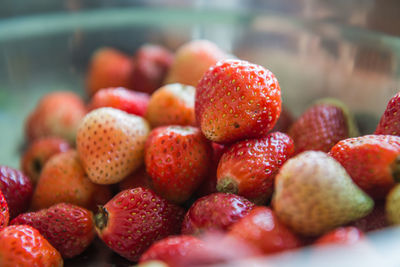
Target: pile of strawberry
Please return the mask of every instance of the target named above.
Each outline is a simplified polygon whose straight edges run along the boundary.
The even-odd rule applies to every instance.
[[[282,109],[281,88],[273,73],[261,66],[233,58],[209,41],[192,41],[179,48],[175,55],[161,46],[143,45],[132,58],[114,49],[106,48],[97,51],[91,59],[87,80],[88,104],[72,92],[54,92],[43,97],[26,121],[26,134],[29,145],[21,160],[21,171],[4,166],[0,166],[0,266],[63,266],[63,260],[80,255],[98,237],[112,250],[132,262],[139,262],[141,266],[202,266],[296,249],[307,245],[338,244],[346,246],[369,241],[364,233],[400,223],[400,169],[400,93],[391,99],[374,134],[360,136],[350,111],[339,100],[323,99],[315,102],[295,122],[286,108]]]

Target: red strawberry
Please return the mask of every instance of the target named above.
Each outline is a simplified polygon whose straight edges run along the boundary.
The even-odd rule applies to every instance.
[[[123,191],[118,194],[103,207],[99,207],[99,211],[95,216],[96,229],[99,236],[112,250],[124,257],[132,261],[137,261],[143,252],[149,248],[152,243],[167,236],[178,233],[182,220],[184,212],[180,207],[171,204],[157,195],[152,190],[139,187],[137,188]]]
[[[205,196],[197,200],[190,208],[186,214],[182,226],[182,234],[198,234],[204,231],[211,230],[226,230],[233,224],[241,218],[249,213],[249,212],[255,205],[243,197],[232,194],[222,193],[217,193]]]
[[[366,232],[378,230],[382,229],[388,226],[389,225],[386,218],[385,210],[385,206],[384,202],[375,202],[375,204],[374,208],[371,213],[370,213],[366,216],[352,223],[351,225],[354,226],[364,232]]]
[[[77,150],[83,166],[90,180],[99,184],[110,184],[117,183],[141,166],[143,162],[144,148],[145,143],[149,131],[149,127],[146,121],[142,118],[138,116],[129,114],[123,111],[112,108],[101,108],[88,113],[82,121],[79,127],[77,135]]]
[[[226,151],[227,147],[224,145],[213,142],[212,143],[212,147],[213,151],[211,167],[210,168],[207,176],[196,192],[196,195],[201,196],[199,197],[203,196],[218,192],[216,188],[217,182],[217,170],[220,159],[225,151]]]
[[[134,115],[143,116],[145,115],[150,98],[149,94],[128,90],[122,87],[115,88],[109,88],[98,90],[92,98],[89,104],[89,110],[91,110],[103,107],[110,107],[118,109]]]
[[[82,253],[91,243],[95,236],[93,219],[93,215],[90,211],[75,205],[64,203],[60,203],[49,208],[38,211],[21,214],[12,220],[9,224],[29,225],[38,230],[49,242],[55,248],[59,251],[64,258],[71,258]]]
[[[269,254],[300,247],[301,243],[300,239],[288,229],[285,225],[280,222],[274,212],[270,209],[266,207],[255,207],[249,214],[242,218],[236,223],[232,225],[229,235],[242,239],[259,248],[264,254]]]
[[[189,198],[205,178],[210,164],[211,148],[209,143],[202,135],[198,128],[177,126],[168,126],[154,129],[150,134],[146,144],[145,157],[146,170],[153,180],[154,187],[159,194],[171,201],[177,203],[181,203]]]
[[[152,94],[146,114],[146,119],[148,120],[152,127],[156,127],[166,125],[195,125],[194,105],[195,91],[195,87],[179,84],[169,84],[160,88]]]
[[[241,141],[231,146],[223,155],[219,163],[217,174],[217,187],[218,191],[238,194],[247,198],[257,203],[263,203],[272,196],[274,180],[279,169],[294,152],[293,140],[285,134],[278,132],[274,132],[265,137]]]
[[[10,218],[13,218],[19,214],[25,211],[29,206],[33,191],[33,187],[30,179],[26,176],[20,171],[6,166],[0,166],[0,189],[4,195],[6,199],[9,208]]]
[[[111,197],[111,193],[108,187],[101,185],[95,184],[89,180],[82,166],[75,150],[71,150],[66,152],[55,155],[48,161],[44,167],[34,193],[32,200],[32,207],[37,210],[47,208],[55,204],[63,202],[70,203],[94,210],[98,204],[105,204]]]
[[[400,92],[393,96],[388,103],[386,108],[375,131],[375,134],[390,135],[395,135],[400,136],[400,122],[399,124],[400,118]]]
[[[337,143],[330,151],[330,155],[340,162],[357,185],[371,196],[377,199],[384,198],[390,189],[395,185],[395,181],[400,179],[400,137],[387,135],[368,135],[344,140]]]
[[[26,129],[26,134],[29,140],[32,141],[42,137],[46,137],[53,136],[62,138],[73,144],[75,141],[76,132],[79,124],[86,112],[85,105],[79,96],[72,92],[66,91],[58,91],[47,94],[43,97],[32,112],[27,119],[25,127]]]
[[[43,167],[49,158],[58,153],[67,151],[70,147],[67,141],[63,139],[55,137],[49,137],[38,139],[32,143],[31,143],[21,159],[21,167],[23,171],[31,180],[34,185],[37,181],[38,180]]]
[[[305,111],[292,125],[288,132],[288,133],[294,140],[296,154],[308,150],[315,150],[327,152],[339,141],[357,135],[357,130],[354,122],[345,105],[336,100],[325,99],[318,102]]]
[[[289,110],[283,104],[280,116],[277,121],[275,125],[271,131],[274,132],[274,131],[278,131],[282,132],[287,133],[287,132],[292,124],[293,124],[293,117]]]
[[[130,86],[130,76],[132,71],[133,65],[130,58],[123,53],[115,49],[111,48],[104,47],[104,48],[99,49],[93,54],[89,64],[88,71],[86,79],[86,87],[88,95],[93,95],[99,90],[104,88],[113,87],[120,87],[118,86],[129,88]]]
[[[140,261],[141,263],[153,260],[159,260],[168,264],[168,266],[179,267],[186,267],[182,263],[183,258],[192,250],[196,250],[199,246],[204,246],[204,243],[199,239],[192,236],[180,235],[182,236],[176,236],[168,237],[159,241],[155,243],[141,256]]]
[[[363,232],[361,232],[358,228],[350,226],[346,227],[343,227],[337,228],[325,234],[314,243],[318,245],[327,244],[351,245],[365,239]]]
[[[278,82],[273,73],[260,66],[245,61],[235,60],[226,60],[219,62],[204,74],[197,87],[195,102],[195,110],[197,122],[200,126],[203,133],[207,138],[215,142],[226,143],[248,138],[253,138],[262,137],[273,128],[280,114],[281,108],[281,92]]]
[[[151,93],[161,86],[164,79],[172,63],[173,59],[172,53],[162,46],[156,45],[147,44],[140,47],[137,51],[134,57],[134,64],[132,74],[132,89],[144,92]]]
[[[35,266],[48,267],[59,267],[63,266],[63,260],[59,252],[53,247],[50,244],[36,229],[26,225],[11,225],[0,231],[0,266],[7,267],[12,267],[16,266],[23,267],[31,267]]]
[[[119,187],[120,191],[128,189],[132,189],[138,187],[142,187],[154,190],[151,177],[148,174],[144,165],[143,166],[125,178],[119,183]]]
[[[194,40],[184,44],[176,50],[175,58],[166,78],[165,83],[179,83],[196,86],[203,75],[210,67],[214,65],[220,60],[225,59],[228,57],[226,53],[220,49],[217,45],[207,40]]]
[[[9,209],[5,198],[3,194],[0,189],[0,230],[7,226],[9,221]]]

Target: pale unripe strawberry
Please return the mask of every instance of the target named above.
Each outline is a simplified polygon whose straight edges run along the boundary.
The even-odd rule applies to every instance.
[[[77,138],[77,148],[80,159],[88,176],[94,183],[103,184],[109,184],[118,183],[126,176],[140,167],[143,162],[144,152],[144,146],[149,130],[148,123],[141,117],[134,115],[112,108],[99,108],[87,114],[82,121],[78,129]]]
[[[309,236],[315,236],[320,235],[334,228],[366,216],[373,209],[374,201],[355,184],[342,166],[334,159],[324,152],[310,151],[306,151],[287,161],[282,167],[275,181],[275,190],[273,198],[273,206],[279,219],[288,226],[298,233]]]
[[[400,223],[400,185],[398,184],[391,190],[387,196],[386,201],[385,210],[387,219],[390,224],[399,225]]]

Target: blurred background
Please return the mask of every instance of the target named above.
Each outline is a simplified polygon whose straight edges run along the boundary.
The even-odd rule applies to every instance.
[[[295,115],[299,115],[315,99],[328,96],[338,98],[345,102],[355,114],[362,133],[371,133],[391,96],[400,90],[400,1],[396,0],[251,0],[201,1],[167,0],[163,1],[149,0],[101,0],[97,1],[83,0],[67,0],[63,1],[45,0],[27,1],[1,0],[0,8],[0,163],[19,168],[19,153],[24,139],[22,122],[41,96],[50,91],[64,89],[75,91],[84,96],[84,77],[89,59],[94,50],[103,46],[113,46],[131,55],[143,43],[162,44],[173,50],[190,39],[209,39],[236,56],[264,66],[276,74],[281,85],[284,103]],[[365,257],[365,266],[377,266],[373,260]],[[388,259],[396,259],[394,255],[388,255]]]

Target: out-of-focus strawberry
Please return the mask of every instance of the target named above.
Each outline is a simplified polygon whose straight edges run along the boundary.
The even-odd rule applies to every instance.
[[[212,141],[222,143],[227,143],[247,138],[256,138],[265,136],[267,132],[273,128],[280,114],[281,108],[281,91],[277,80],[273,73],[262,67],[245,61],[237,60],[227,60],[219,62],[208,70],[201,79],[196,89],[195,104],[195,113],[197,122],[205,136]]]
[[[391,190],[387,197],[386,201],[385,208],[387,219],[389,223],[395,225],[399,225],[400,223],[400,185],[398,184]]]
[[[196,191],[196,195],[200,197],[214,193],[218,192],[216,188],[217,182],[217,170],[220,159],[227,148],[227,146],[213,142],[211,143],[213,151],[211,166],[208,173],[207,177],[205,178],[203,182]]]
[[[291,249],[297,248],[301,246],[301,241],[296,235],[277,219],[277,217],[273,211],[266,207],[256,207],[232,226],[229,234],[236,237],[244,240],[260,249],[264,254],[269,254]]]
[[[9,209],[5,198],[3,194],[0,189],[0,230],[7,226],[9,221]]]
[[[201,78],[208,69],[220,60],[228,58],[228,55],[213,43],[207,40],[194,40],[182,45],[176,52],[174,60],[166,78],[165,83],[179,83],[196,86]]]
[[[381,135],[393,135],[400,136],[400,92],[394,96],[390,99],[384,112],[374,133],[374,134]]]
[[[191,250],[195,250],[200,246],[204,246],[203,241],[195,237],[185,235],[176,236],[168,237],[159,241],[155,242],[141,257],[139,263],[147,262],[153,260],[159,260],[166,263],[168,266],[179,267],[185,267],[185,265],[182,265],[182,260]]]
[[[117,183],[141,166],[143,162],[144,148],[149,130],[148,123],[142,118],[138,116],[129,114],[123,111],[112,108],[101,108],[92,111],[85,116],[79,127],[77,135],[77,150],[83,166],[90,180],[99,184],[110,184]]]
[[[281,113],[275,125],[271,131],[272,132],[278,131],[280,132],[287,133],[291,125],[293,124],[294,120],[292,115],[286,106],[282,105],[282,108]]]
[[[23,212],[29,207],[33,191],[33,186],[29,178],[20,171],[6,166],[0,166],[0,188],[7,202],[9,210],[10,218],[13,218],[19,214]]]
[[[195,88],[191,86],[175,83],[177,84],[169,84],[162,87],[157,90],[152,94],[146,114],[146,118],[153,127],[168,125],[195,125],[194,103],[195,93]]]
[[[16,266],[23,267],[31,267],[35,266],[48,267],[63,267],[63,260],[60,254],[37,230],[30,226],[24,225],[11,225],[0,231],[0,266],[5,267],[12,267]]]
[[[364,232],[368,232],[382,229],[388,226],[388,222],[386,216],[385,209],[385,205],[384,201],[375,201],[375,205],[373,210],[366,216],[352,223],[351,225],[355,227]]]
[[[333,230],[325,234],[318,239],[316,240],[315,244],[317,245],[330,244],[347,245],[351,245],[356,243],[365,239],[365,237],[362,231],[361,232],[358,228],[351,226],[347,226],[349,227],[341,227]]]
[[[243,197],[237,195],[225,193],[216,193],[202,197],[197,200],[190,208],[186,214],[182,226],[182,234],[197,234],[211,230],[217,230],[226,231],[233,224],[241,218],[247,215],[254,206],[255,205]]]
[[[63,258],[71,258],[80,254],[90,245],[95,236],[93,217],[93,213],[81,207],[65,203],[59,203],[47,209],[40,210],[40,211],[21,214],[12,220],[9,224],[18,225],[30,225],[39,231],[49,242],[55,248],[60,252]]]
[[[144,165],[143,164],[140,168],[125,178],[119,183],[119,187],[120,191],[122,191],[128,189],[132,189],[138,187],[142,187],[154,190],[154,188],[153,183],[151,178],[148,174]]]
[[[32,198],[32,207],[36,210],[48,208],[55,204],[63,202],[70,203],[90,209],[95,210],[98,204],[105,204],[111,197],[110,189],[106,186],[95,184],[89,180],[82,166],[75,150],[70,150],[66,152],[57,154],[48,160],[43,169]]]
[[[358,132],[353,118],[344,104],[334,99],[322,99],[309,108],[293,123],[288,132],[289,135],[293,138],[295,146],[295,154],[308,150],[314,150],[327,152],[339,141],[351,137],[356,136]]]
[[[95,223],[97,232],[99,236],[112,250],[131,261],[137,261],[144,251],[148,249],[152,243],[156,241],[179,232],[184,212],[181,208],[170,203],[157,195],[151,190],[140,187],[123,191],[118,194],[105,205],[99,208],[99,212],[95,216]]]
[[[86,108],[81,98],[73,92],[65,91],[57,91],[48,94],[43,97],[29,116],[26,121],[25,127],[26,135],[30,141],[44,137],[54,136],[62,138],[73,144],[75,140],[76,133],[79,123],[86,113]]]
[[[123,87],[130,88],[130,78],[133,66],[133,62],[131,60],[129,56],[113,48],[104,47],[97,50],[92,56],[89,64],[88,71],[86,79],[86,89],[89,96],[93,95],[99,90],[104,88],[115,87]]]
[[[122,87],[115,88],[110,88],[102,89],[96,92],[92,98],[89,104],[89,110],[97,109],[103,107],[110,107],[124,111],[128,113],[140,116],[144,116],[146,112],[149,103],[150,97],[148,94],[129,90]]]
[[[391,188],[395,185],[395,181],[400,179],[400,137],[388,135],[368,135],[360,137],[350,138],[339,142],[330,150],[330,155],[340,162],[357,185],[375,199],[380,199],[384,198]]]
[[[32,143],[31,143],[21,159],[21,166],[22,170],[31,180],[34,185],[38,180],[43,167],[49,158],[58,153],[65,152],[71,148],[68,142],[63,139],[56,137],[47,137],[38,139]]]
[[[204,138],[198,128],[187,126],[167,126],[154,129],[150,134],[146,144],[145,157],[146,170],[151,177],[157,193],[169,200],[175,203],[181,203],[188,199],[202,182],[207,174],[210,165],[211,149],[210,143]]]
[[[229,264],[229,262],[236,263],[240,260],[253,257],[261,256],[262,254],[260,250],[252,245],[241,239],[238,239],[232,236],[217,232],[210,232],[201,236],[201,239],[204,245],[194,246],[189,250],[187,250],[186,256],[180,257],[180,265],[193,267],[198,266],[216,266],[216,264]]]
[[[241,195],[254,202],[262,204],[266,202],[272,195],[275,177],[279,169],[294,152],[294,148],[293,141],[290,137],[283,133],[277,132],[272,132],[268,136],[256,139],[245,140],[234,144],[223,154],[219,163],[217,174],[217,187],[218,191],[232,193]]]
[[[134,60],[133,69],[132,73],[131,80],[132,89],[144,92],[151,93],[161,86],[170,67],[173,61],[173,54],[165,48],[159,45],[145,44],[138,49],[134,56]]]
[[[163,262],[158,260],[152,260],[144,262],[138,264],[137,267],[170,267],[170,266]]]
[[[342,166],[333,158],[323,152],[315,151],[306,151],[287,161],[281,168],[275,180],[275,189],[272,204],[277,215],[280,220],[296,232],[308,236],[317,236],[337,227],[359,219],[365,216],[373,209],[374,201],[355,184]]]

